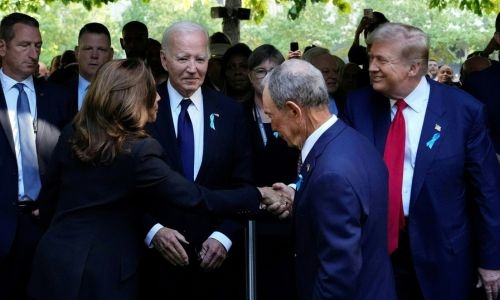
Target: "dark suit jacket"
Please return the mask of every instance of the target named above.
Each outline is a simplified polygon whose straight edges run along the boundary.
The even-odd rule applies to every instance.
[[[78,113],[78,87],[79,79],[78,77],[75,79],[71,79],[64,83],[70,95],[69,102],[70,111],[73,117],[74,116]]]
[[[500,269],[500,196],[499,191],[500,183],[497,176],[498,166],[493,147],[485,126],[483,106],[462,90],[427,79],[430,85],[430,95],[416,156],[411,193],[408,228],[412,255],[419,284],[426,299],[469,299],[477,278],[476,269],[478,265],[488,269]],[[346,117],[348,123],[368,138],[383,156],[386,138],[390,124],[390,107],[389,100],[369,87],[353,92],[347,102]],[[426,145],[437,132],[440,136],[431,147]]]
[[[248,139],[247,130],[242,107],[233,100],[220,93],[207,88],[202,88],[204,111],[204,146],[202,164],[194,182],[202,186],[213,189],[229,188],[242,186],[251,182],[251,150]],[[155,221],[151,221],[149,225],[159,222],[163,225],[177,230],[185,236],[193,248],[201,249],[201,245],[215,229],[232,239],[235,233],[242,228],[239,222],[224,220],[210,216],[205,213],[180,211],[173,209],[154,215]],[[166,81],[158,87],[158,92],[161,97],[156,122],[148,126],[148,130],[160,143],[164,149],[173,169],[182,173],[180,155],[178,150],[176,136],[173,124]],[[214,118],[215,130],[210,127],[210,114],[218,114]],[[190,260],[196,261],[196,257],[191,257]]]
[[[485,108],[487,119],[488,128],[496,150],[496,153],[500,153],[500,99],[498,89],[498,84],[500,81],[500,64],[496,64],[482,71],[473,73],[469,75],[464,83],[463,88],[479,100],[485,104]]]
[[[302,181],[296,193],[294,206],[296,250],[297,280],[299,299],[395,299],[395,290],[392,271],[387,248],[387,210],[388,188],[386,167],[374,147],[361,135],[339,120],[321,135],[306,158],[301,169]]]
[[[18,199],[18,172],[15,151],[14,140],[7,110],[6,101],[3,91],[0,87],[0,192],[0,262],[9,251],[16,232],[18,215],[15,203]],[[43,183],[45,177],[46,169],[48,162],[60,134],[60,130],[71,120],[68,111],[67,93],[63,88],[47,82],[42,79],[34,79],[34,84],[36,92],[37,118],[37,126],[36,143],[40,175]]]
[[[30,293],[36,299],[137,299],[137,270],[143,245],[142,218],[144,210],[152,211],[169,209],[168,203],[183,209],[200,210],[226,214],[244,214],[257,212],[260,194],[256,188],[250,187],[224,192],[210,192],[203,188],[199,188],[171,169],[164,160],[162,147],[152,137],[126,143],[127,150],[120,155],[109,165],[99,165],[85,164],[75,159],[68,141],[72,135],[73,129],[69,127],[63,133],[55,151],[53,164],[50,170],[50,180],[42,192],[41,199],[42,203],[41,210],[50,205],[57,205],[56,212],[49,229],[40,241],[35,257]],[[52,189],[53,185],[60,188]]]

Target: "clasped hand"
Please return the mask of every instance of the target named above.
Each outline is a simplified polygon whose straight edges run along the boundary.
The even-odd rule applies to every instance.
[[[275,215],[280,219],[287,218],[292,212],[295,190],[292,188],[282,183],[276,183],[271,187],[262,187],[258,188],[261,193],[263,199],[262,199],[260,207]]]

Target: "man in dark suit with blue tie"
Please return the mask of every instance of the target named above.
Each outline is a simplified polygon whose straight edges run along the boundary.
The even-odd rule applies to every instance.
[[[389,228],[389,244],[399,299],[473,299],[474,288],[479,278],[484,286],[488,299],[496,299],[500,283],[500,202],[498,168],[494,149],[486,128],[483,105],[463,91],[426,78],[429,44],[427,35],[419,29],[405,24],[388,23],[380,26],[368,38],[370,66],[371,87],[353,92],[348,99],[345,113],[347,122],[369,139],[384,157],[389,170],[390,201]],[[402,134],[396,139],[396,132]]]
[[[25,14],[15,13],[3,17],[0,26],[0,55],[2,59],[2,68],[0,72],[1,91],[0,96],[0,256],[0,299],[26,299],[26,287],[30,272],[33,253],[43,231],[36,217],[37,198],[44,178],[44,174],[48,161],[60,134],[60,129],[70,121],[68,107],[69,102],[65,90],[33,77],[38,64],[42,41],[37,20]]]
[[[272,126],[288,144],[301,150],[302,165],[296,187],[293,208],[296,268],[298,295],[300,300],[347,299],[395,299],[394,281],[387,249],[387,170],[377,151],[368,140],[329,112],[329,99],[326,85],[321,72],[308,62],[301,60],[289,60],[278,66],[264,79],[263,101],[265,113],[270,117]],[[275,183],[275,188],[280,187],[289,197],[293,194],[290,187]]]
[[[251,179],[250,147],[242,107],[233,100],[218,92],[201,87],[204,80],[210,55],[208,49],[209,37],[206,29],[197,24],[189,22],[180,22],[172,25],[165,31],[162,43],[161,59],[164,67],[169,72],[169,80],[158,87],[160,98],[157,121],[149,127],[149,131],[163,146],[173,169],[183,174],[187,178],[202,186],[214,189],[228,189],[248,184]],[[217,218],[201,212],[187,212],[173,207],[168,211],[159,212],[147,221],[149,231],[146,242],[154,246],[159,253],[148,253],[156,257],[147,269],[146,284],[151,286],[145,290],[165,298],[178,299],[235,299],[228,292],[236,287],[235,282],[244,280],[243,256],[240,262],[226,261],[226,257],[230,248],[241,247],[241,234],[242,224],[233,220]],[[242,267],[233,271],[235,265],[230,263],[239,263]],[[161,252],[168,262],[159,255]]]

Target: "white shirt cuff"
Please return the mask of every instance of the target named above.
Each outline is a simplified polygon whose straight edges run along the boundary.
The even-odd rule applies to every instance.
[[[152,241],[157,232],[165,226],[160,225],[162,224],[157,223],[150,229],[145,238],[144,241],[148,248],[153,248],[153,246]]]
[[[216,231],[209,236],[209,238],[212,238],[220,242],[225,248],[228,253],[232,245],[232,242],[227,236],[220,232]]]
[[[296,190],[296,183],[291,183],[287,185],[289,186],[288,187],[292,188],[292,189]]]

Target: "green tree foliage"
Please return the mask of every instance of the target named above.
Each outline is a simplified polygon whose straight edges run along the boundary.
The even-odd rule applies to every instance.
[[[428,33],[431,40],[431,55],[443,63],[458,64],[462,62],[467,54],[473,51],[483,49],[493,35],[495,14],[491,13],[480,16],[472,12],[455,7],[428,10],[428,3],[411,0],[364,0],[350,1],[349,14],[331,1],[318,0],[307,4],[302,10],[299,18],[291,21],[289,11],[297,4],[292,1],[282,0],[279,5],[275,1],[245,0],[243,6],[258,5],[267,12],[259,21],[241,21],[241,41],[247,43],[252,49],[264,43],[274,44],[286,56],[291,41],[298,41],[301,49],[312,44],[328,48],[335,54],[347,61],[347,52],[354,38],[354,33],[363,13],[363,8],[372,8],[385,14],[390,21],[413,24]],[[115,58],[125,57],[119,42],[122,27],[127,21],[138,20],[147,24],[151,37],[160,41],[164,30],[171,23],[178,20],[192,20],[200,23],[207,27],[210,33],[221,30],[222,19],[210,19],[210,7],[221,5],[215,0],[193,0],[189,1],[169,0],[151,0],[147,5],[141,0],[119,0],[118,2],[90,10],[85,9],[79,4],[71,3],[66,5],[59,1],[40,7],[36,13],[25,11],[40,20],[42,36],[44,41],[41,60],[49,65],[52,57],[76,46],[79,28],[89,22],[101,22],[109,28],[112,38],[112,45],[115,50]],[[14,11],[20,10],[13,9],[0,12],[0,17]]]

